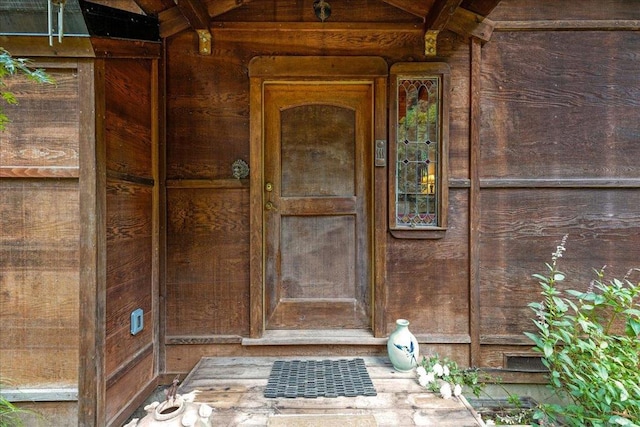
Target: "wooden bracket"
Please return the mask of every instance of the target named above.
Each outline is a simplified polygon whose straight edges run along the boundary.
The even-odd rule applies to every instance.
[[[439,32],[438,30],[427,30],[424,37],[425,45],[425,56],[436,56],[437,52],[437,39]]]
[[[199,53],[202,55],[211,55],[211,44],[212,36],[209,30],[205,29],[201,30],[200,29],[196,30],[198,35],[199,43]]]

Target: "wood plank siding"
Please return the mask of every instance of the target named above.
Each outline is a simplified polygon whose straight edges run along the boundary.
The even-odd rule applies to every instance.
[[[507,383],[543,381],[542,373],[510,368],[510,359],[531,355],[531,344],[522,333],[534,329],[527,303],[540,299],[535,273],[542,272],[563,235],[570,234],[561,266],[571,288],[587,288],[594,269],[606,265],[608,275],[622,277],[640,261],[640,77],[640,10],[637,0],[465,0],[461,1],[359,0],[332,3],[331,18],[321,23],[313,12],[313,0],[191,0],[181,8],[173,0],[99,0],[103,4],[142,14],[163,38],[161,42],[72,35],[49,47],[47,37],[0,32],[0,45],[19,57],[31,57],[55,78],[56,85],[34,85],[16,78],[5,81],[20,103],[2,107],[12,121],[0,137],[0,365],[0,378],[50,397],[38,407],[74,420],[67,425],[120,425],[161,381],[187,374],[202,357],[384,357],[386,338],[399,318],[407,318],[424,354],[437,353],[461,363],[496,370]],[[286,273],[310,278],[325,265],[283,269],[273,259],[301,248],[311,258],[330,244],[312,246],[265,229],[269,201],[266,174],[296,169],[295,161],[282,168],[280,111],[273,100],[288,90],[264,90],[267,85],[336,88],[340,85],[367,86],[366,108],[345,107],[343,99],[292,97],[283,110],[322,103],[351,111],[365,131],[352,133],[373,141],[343,143],[363,184],[343,198],[362,200],[358,260],[367,272],[351,275],[349,260],[340,264],[346,278],[359,277],[360,329],[333,329],[304,322],[304,312],[290,311],[291,323],[270,322],[267,304],[283,296],[312,296],[320,308],[332,297],[348,308],[353,295],[323,295],[319,292],[287,292]],[[448,141],[446,185],[446,225],[435,238],[390,232],[389,204],[395,202],[389,166],[397,153],[374,158],[376,141],[390,142],[391,66],[435,62],[448,69]],[[144,330],[130,334],[130,312],[144,310]],[[241,159],[251,166],[250,176],[236,180],[231,165]],[[296,217],[353,215],[320,209],[316,211],[292,210]],[[426,55],[425,29],[437,40],[435,54]],[[268,274],[281,280],[266,298],[264,279]],[[287,252],[264,248],[276,241],[293,242]],[[286,140],[295,146],[297,125],[286,127]],[[304,125],[308,145],[313,146],[316,127]],[[62,390],[59,402],[53,402],[49,390]],[[305,325],[299,330],[277,329],[282,325]],[[372,150],[351,156],[355,146]],[[203,33],[211,45],[203,51]],[[298,150],[298,164],[308,150]],[[346,219],[341,229],[352,232]]]

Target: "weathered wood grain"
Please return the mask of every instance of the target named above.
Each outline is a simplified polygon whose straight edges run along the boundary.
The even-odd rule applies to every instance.
[[[550,0],[536,1],[535,7],[531,7],[530,3],[526,0],[511,0],[509,1],[501,1],[489,17],[494,20],[517,20],[521,21],[544,20],[552,21],[565,19],[569,17],[576,21],[587,20],[640,19],[640,11],[634,1],[620,0],[590,1],[571,2],[567,3]]]
[[[79,228],[78,213],[78,184],[76,180],[62,180],[32,179],[26,180],[0,179],[0,299],[0,315],[3,325],[0,329],[0,375],[23,387],[34,387],[56,384],[74,385],[77,381],[78,309],[77,293],[79,284],[78,241]]]
[[[19,103],[15,105],[3,105],[4,112],[11,120],[5,131],[0,133],[0,167],[4,169],[17,168],[57,167],[64,168],[77,168],[79,155],[78,142],[79,123],[77,70],[69,68],[51,68],[48,72],[56,80],[56,85],[36,85],[24,78],[14,78],[6,80],[7,90],[15,95]]]
[[[466,190],[451,189],[450,194],[450,224],[445,238],[437,240],[420,240],[392,239],[388,241],[387,278],[387,299],[386,304],[387,334],[395,329],[395,318],[406,318],[411,320],[411,330],[422,333],[468,333],[469,287],[468,248],[468,210]]]
[[[640,194],[634,189],[548,189],[544,190],[518,189],[482,190],[480,252],[481,330],[483,335],[519,335],[522,331],[535,329],[530,319],[535,315],[526,305],[541,298],[537,281],[530,276],[535,272],[546,273],[544,263],[550,262],[551,256],[563,234],[568,233],[567,252],[560,262],[560,269],[568,275],[562,287],[586,290],[593,276],[591,269],[607,265],[607,273],[622,278],[631,267],[635,266],[640,255],[636,239],[640,225],[640,217],[637,210]]]
[[[375,417],[378,426],[392,426],[434,425],[443,426],[474,426],[478,424],[474,416],[460,399],[443,399],[419,386],[413,373],[396,373],[387,358],[365,358],[367,369],[377,392],[377,396],[366,396],[309,399],[265,398],[263,394],[274,358],[217,358],[209,357],[200,360],[196,367],[184,380],[179,392],[198,390],[195,401],[206,403],[214,408],[214,422],[229,425],[265,425],[273,414],[369,414]]]
[[[497,33],[491,43],[483,48],[482,81],[482,177],[523,178],[627,178],[640,176],[640,166],[632,160],[640,154],[635,135],[640,134],[640,125],[636,119],[640,113],[640,86],[636,75],[639,40],[634,32],[527,32],[527,33]],[[611,51],[606,61],[593,61],[586,51]],[[532,55],[536,57],[535,67],[526,59]]]
[[[215,22],[248,22],[252,21],[261,22],[297,22],[320,23],[319,19],[314,15],[313,0],[290,2],[282,0],[278,0],[265,4],[258,1],[248,2],[241,7],[222,15],[215,17]],[[332,4],[331,15],[326,23],[341,22],[376,22],[380,23],[389,22],[407,22],[420,23],[421,19],[396,7],[382,2],[372,2],[364,0],[352,0],[348,4],[336,5]],[[208,0],[213,5],[217,2]]]
[[[151,89],[150,81],[152,62],[147,60],[127,60],[123,59],[107,61],[105,85],[107,111],[105,120],[108,137],[107,142],[107,170],[114,171],[140,177],[152,178],[151,125]]]

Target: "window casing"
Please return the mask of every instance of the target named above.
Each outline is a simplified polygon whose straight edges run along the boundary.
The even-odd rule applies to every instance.
[[[391,67],[389,132],[390,136],[389,155],[390,179],[389,216],[391,233],[397,238],[443,238],[447,225],[448,189],[448,161],[447,156],[449,104],[449,66],[445,63],[398,63]]]

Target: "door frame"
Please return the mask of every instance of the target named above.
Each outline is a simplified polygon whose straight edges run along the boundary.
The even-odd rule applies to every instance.
[[[249,64],[250,96],[250,196],[249,204],[250,212],[250,338],[261,338],[265,329],[265,319],[264,300],[265,296],[264,251],[265,238],[263,212],[264,201],[263,196],[264,175],[263,164],[264,132],[263,87],[266,82],[289,81],[327,81],[369,83],[373,89],[373,140],[370,149],[375,150],[374,141],[387,141],[387,88],[388,66],[385,60],[379,57],[366,57],[260,56],[252,59]],[[375,337],[386,337],[386,321],[384,311],[385,293],[387,224],[386,224],[388,169],[385,162],[376,161],[376,165],[370,165],[372,172],[371,204],[372,228],[371,256],[372,296],[372,329]]]

